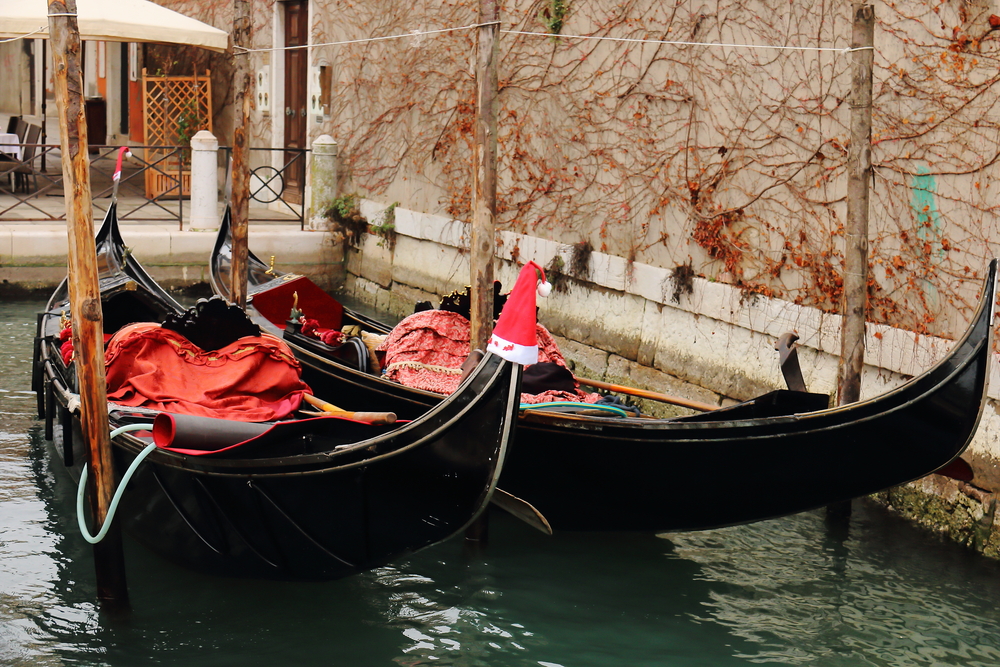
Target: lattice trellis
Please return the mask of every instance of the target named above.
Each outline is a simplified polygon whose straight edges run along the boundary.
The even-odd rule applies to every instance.
[[[149,146],[188,146],[193,135],[203,129],[212,130],[212,106],[210,73],[207,69],[203,76],[151,76],[143,69],[143,101],[144,141]],[[190,195],[190,154],[183,150],[180,157],[173,156],[165,159],[173,151],[169,148],[157,149],[147,149],[146,161],[157,166],[146,171],[146,196],[150,198],[157,197],[169,192],[168,196],[177,196],[177,183],[181,183],[181,192],[185,195]]]

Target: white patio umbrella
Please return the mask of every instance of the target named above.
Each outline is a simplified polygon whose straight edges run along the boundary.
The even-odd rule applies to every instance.
[[[77,0],[77,18],[81,40],[172,44],[189,45],[219,52],[228,51],[229,36],[227,32],[146,0]],[[48,39],[48,0],[0,0],[0,40],[21,38],[32,39]],[[47,126],[42,123],[41,143],[47,142]],[[42,116],[46,116],[46,98],[42,96]],[[44,166],[45,157],[43,153],[42,162]]]
[[[227,51],[229,36],[227,32],[146,0],[77,0],[77,12],[81,40],[128,42],[141,42],[191,45],[219,52]],[[48,38],[48,2],[44,0],[0,0],[0,39],[21,37],[32,38]]]

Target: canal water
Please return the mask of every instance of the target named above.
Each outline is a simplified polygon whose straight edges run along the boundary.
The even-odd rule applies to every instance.
[[[461,539],[439,545],[372,572],[339,581],[316,584],[257,582],[205,577],[173,566],[130,542],[125,543],[132,612],[127,618],[109,618],[96,607],[91,550],[77,532],[73,506],[75,490],[67,474],[52,462],[29,388],[34,314],[42,303],[0,303],[0,666],[91,665],[133,667],[140,665],[229,666],[411,666],[422,665],[551,667],[789,665],[830,666],[1000,666],[1000,566],[859,502],[848,527],[829,528],[822,511],[709,532],[660,536],[641,534],[538,534],[502,514],[492,515],[489,547],[479,557],[465,552]],[[663,470],[664,483],[686,471]]]

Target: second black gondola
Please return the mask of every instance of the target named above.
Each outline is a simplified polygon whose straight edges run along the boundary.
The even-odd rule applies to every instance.
[[[500,483],[503,489],[534,505],[555,529],[681,531],[709,529],[788,515],[863,496],[939,471],[961,455],[975,433],[985,399],[988,381],[996,284],[996,260],[990,263],[979,306],[966,333],[955,344],[950,354],[924,373],[879,396],[842,407],[827,408],[828,396],[783,389],[728,408],[686,417],[663,419],[578,415],[523,409]],[[325,351],[324,346],[288,328],[282,333],[302,365],[309,382],[334,397],[350,397],[402,415],[414,414],[444,397],[391,382]],[[283,285],[308,283],[304,277],[272,271],[250,253],[250,301],[267,305],[276,331],[284,326],[285,308],[272,306],[281,302]],[[209,264],[215,289],[224,291],[231,250],[226,215]],[[342,319],[384,334],[388,328],[345,309]]]

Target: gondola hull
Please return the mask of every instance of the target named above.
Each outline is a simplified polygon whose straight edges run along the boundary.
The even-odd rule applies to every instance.
[[[520,377],[519,367],[487,354],[455,395],[399,426],[374,426],[341,419],[321,418],[277,427],[243,447],[221,455],[192,456],[157,448],[141,463],[127,487],[117,514],[129,534],[169,560],[211,574],[290,580],[329,580],[375,567],[460,533],[487,507],[515,426]],[[66,305],[59,290],[39,319],[35,385],[44,399],[41,406],[63,461],[78,473],[85,456],[76,410],[78,403],[72,366],[65,366],[59,351],[60,319]],[[162,316],[180,307],[156,285],[133,259],[123,264],[116,231],[102,228],[97,248],[109,270],[100,276],[105,313],[119,313],[117,298],[143,314]],[[122,473],[151,440],[147,433],[122,433],[111,441],[117,472]],[[109,405],[110,428],[151,420],[150,411]]]
[[[503,489],[533,504],[557,530],[597,530],[690,531],[734,525],[792,514],[867,495],[936,472],[960,456],[973,437],[986,395],[996,284],[996,261],[990,264],[980,306],[967,332],[947,357],[927,372],[876,398],[827,410],[827,396],[781,390],[727,409],[671,420],[582,416],[523,410],[500,483]],[[286,330],[285,336],[310,383],[337,399],[360,401],[405,415],[412,414],[442,399],[438,394],[408,388],[324,357],[320,343]],[[251,295],[265,293],[281,278],[265,274],[262,262],[251,254]],[[211,261],[213,276],[227,252],[226,228],[222,229]],[[345,308],[344,319],[349,322],[355,315]]]
[[[340,420],[330,420],[330,435],[318,428],[294,443],[281,443],[281,448],[306,449],[319,452],[262,460],[184,461],[168,455],[147,459],[131,482],[122,509],[125,529],[147,547],[185,566],[217,575],[280,579],[331,580],[372,568],[459,533],[485,506],[497,473],[507,428],[495,418],[505,411],[512,386],[509,366],[494,356],[475,386],[485,390],[470,401],[376,438],[364,457],[332,452],[349,434],[360,443],[348,446],[363,450],[365,426],[350,425],[347,434]],[[125,470],[138,451],[127,442],[116,442],[116,469]]]
[[[531,442],[521,438],[513,444],[501,483],[507,491],[528,499],[556,525],[568,529],[644,529],[685,531],[739,524],[796,513],[867,495],[924,476],[945,466],[964,451],[978,424],[980,410],[970,413],[968,407],[981,405],[988,371],[988,322],[983,320],[977,333],[983,336],[958,353],[965,361],[945,364],[932,374],[876,400],[830,410],[761,419],[727,419],[723,413],[704,415],[713,421],[677,421],[666,424],[628,424],[615,419],[554,420],[545,415],[525,414],[520,421],[521,434],[531,433]],[[557,468],[560,494],[547,491],[556,485],[537,471]],[[629,467],[608,463],[612,459],[633,461]],[[563,494],[577,499],[570,505]]]

